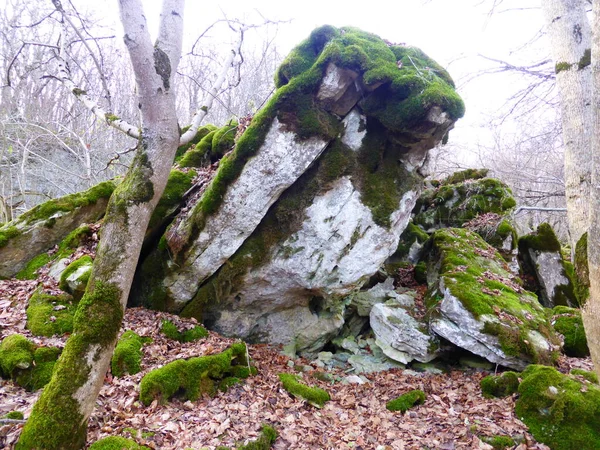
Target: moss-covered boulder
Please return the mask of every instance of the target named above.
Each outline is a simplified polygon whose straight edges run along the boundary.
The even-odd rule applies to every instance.
[[[575,285],[573,281],[573,269],[571,264],[563,260],[561,249],[561,245],[552,228],[548,223],[542,223],[534,233],[520,237],[518,242],[519,260],[524,277],[529,283],[529,288],[535,291],[541,304],[548,308],[552,308],[558,305],[575,307],[579,304],[575,291]]]
[[[516,258],[517,238],[516,230],[511,220],[506,216],[495,213],[485,213],[477,216],[462,226],[478,234],[489,244],[498,250],[505,259],[510,262],[514,262],[515,270],[518,270]]]
[[[528,426],[529,430],[536,440],[546,444],[554,450],[591,450],[600,448],[600,388],[592,383],[578,380],[574,377],[562,374],[551,367],[531,365],[522,374],[522,381],[519,387],[519,397],[515,406],[516,415]]]
[[[111,371],[114,377],[120,377],[127,373],[133,375],[141,371],[142,351],[142,346],[152,340],[149,338],[145,338],[128,329],[120,338],[115,348],[111,361]]]
[[[193,316],[225,334],[286,344],[295,343],[298,349],[313,353],[338,332],[344,322],[341,298],[358,288],[394,252],[423,182],[419,172],[428,150],[441,140],[465,110],[448,73],[418,49],[391,45],[376,36],[356,29],[326,26],[316,30],[287,57],[276,75],[278,89],[268,105],[258,113],[239,140],[231,154],[220,160],[218,173],[195,206],[182,213],[167,231],[156,249],[146,260],[138,276],[132,301]]]
[[[390,259],[390,262],[399,261],[407,261],[412,263],[416,263],[420,260],[421,252],[424,243],[429,239],[429,235],[418,226],[411,221],[407,226],[400,236],[399,244],[395,252]]]
[[[566,355],[581,358],[586,357],[590,355],[580,310],[563,306],[558,306],[552,309],[552,324],[557,332],[562,335],[564,339],[563,350]]]
[[[486,398],[506,397],[517,392],[519,385],[519,374],[508,370],[500,375],[489,375],[483,378],[480,382],[480,386],[482,391],[482,395]]]
[[[73,332],[73,319],[77,306],[77,304],[72,296],[68,294],[55,295],[44,293],[40,288],[31,295],[26,312],[27,316],[27,327],[35,336],[47,336],[60,335]]]
[[[138,444],[133,440],[118,436],[110,436],[101,439],[93,443],[89,448],[91,450],[137,450],[150,449],[150,447],[144,446]]]
[[[88,255],[84,255],[69,264],[61,275],[59,285],[62,290],[72,295],[75,301],[79,301],[83,296],[92,270],[93,262],[92,258]]]
[[[503,216],[517,205],[509,187],[501,181],[492,178],[468,179],[458,183],[459,178],[450,178],[447,182],[428,189],[422,193],[415,207],[413,222],[429,232],[446,227],[461,227],[478,216],[488,213],[493,213]]]
[[[115,181],[106,181],[84,192],[69,195],[48,201],[33,208],[0,228],[0,278],[12,277],[23,269],[33,258],[43,254],[58,244],[82,223],[93,223],[103,216],[109,198],[115,187]]]
[[[533,294],[524,290],[509,269],[501,255],[478,235],[465,229],[448,228],[436,231],[428,244],[430,253],[428,272],[429,289],[428,294],[428,307],[431,315],[430,326],[435,333],[456,345],[495,363],[519,370],[523,369],[532,362],[552,363],[557,357],[560,341],[547,317],[546,312]]]
[[[11,379],[21,386],[28,390],[33,391],[43,387],[49,382],[55,364],[61,352],[60,349],[53,347],[39,347],[20,334],[12,334],[3,339],[0,345],[0,375],[4,378]]]
[[[240,370],[238,366],[248,366],[246,347],[244,343],[236,343],[220,354],[192,358],[185,360],[176,360],[158,369],[153,370],[144,376],[140,384],[140,399],[146,406],[156,399],[163,404],[175,395],[181,395],[187,400],[195,401],[203,394],[216,395],[220,381],[228,377],[242,378],[251,374],[251,370]]]

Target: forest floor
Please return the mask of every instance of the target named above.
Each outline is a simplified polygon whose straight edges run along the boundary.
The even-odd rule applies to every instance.
[[[147,407],[138,400],[139,382],[146,373],[175,359],[212,354],[222,351],[234,341],[211,332],[208,338],[184,344],[166,338],[160,331],[162,320],[169,319],[180,325],[191,320],[139,308],[127,309],[122,329],[153,338],[153,343],[144,346],[142,372],[117,379],[108,373],[89,424],[89,443],[111,434],[134,438],[138,443],[157,449],[213,448],[220,445],[234,446],[259,436],[261,424],[271,424],[280,433],[273,449],[394,449],[492,449],[479,438],[485,436],[508,435],[521,441],[516,449],[548,449],[545,445],[537,443],[514,413],[515,396],[489,400],[482,397],[479,382],[489,372],[457,370],[435,375],[397,369],[365,375],[369,383],[351,384],[343,381],[349,374],[339,369],[329,371],[338,381],[329,383],[317,380],[307,366],[303,375],[306,383],[326,389],[332,398],[321,410],[291,396],[282,388],[278,373],[294,371],[293,365],[312,366],[315,372],[322,371],[312,361],[297,359],[292,362],[276,348],[265,345],[249,345],[249,354],[259,373],[213,398],[204,397],[195,402],[175,400],[165,405],[154,403]],[[0,281],[0,332],[2,338],[13,333],[21,333],[39,345],[64,346],[67,337],[35,338],[25,327],[27,298],[41,280],[50,291],[56,288],[46,279],[29,281]],[[28,417],[40,392],[28,392],[10,381],[0,380],[0,416],[17,409]],[[388,412],[386,402],[412,389],[422,389],[427,395],[425,403],[403,414]],[[18,437],[22,424],[0,424],[0,448],[12,448]],[[573,367],[592,369],[589,359],[562,358],[559,369],[566,371]]]

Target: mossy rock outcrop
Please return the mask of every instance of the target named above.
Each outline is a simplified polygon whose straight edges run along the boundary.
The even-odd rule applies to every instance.
[[[60,335],[73,332],[73,319],[77,307],[77,303],[71,295],[67,294],[53,295],[44,293],[40,288],[31,295],[26,312],[27,316],[27,327],[35,336],[47,336]]]
[[[586,381],[581,381],[572,376],[562,374],[552,367],[536,365],[531,365],[522,374],[522,381],[519,387],[519,397],[515,406],[516,416],[527,425],[531,433],[537,441],[546,444],[554,450],[592,450],[600,448],[600,387]]]
[[[465,110],[448,73],[417,48],[390,45],[376,36],[356,29],[325,26],[316,30],[288,56],[277,73],[277,89],[273,98],[254,118],[229,155],[221,159],[215,177],[196,204],[181,212],[143,263],[137,274],[131,302],[193,316],[223,334],[284,344],[296,343],[298,349],[314,353],[336,334],[344,323],[342,297],[360,287],[394,251],[420,190],[422,178],[419,172],[429,149],[438,144]],[[230,132],[221,129],[203,137],[196,147],[211,140],[211,153],[220,133],[227,138]]]
[[[534,233],[520,237],[518,242],[519,260],[525,280],[531,280],[529,288],[537,293],[540,303],[549,309],[557,306],[564,306],[575,307],[579,305],[573,278],[573,268],[570,263],[563,260],[561,249],[561,245],[552,228],[548,223],[542,223]]]
[[[3,339],[0,345],[0,374],[3,378],[11,379],[21,386],[28,390],[33,391],[41,388],[49,382],[55,364],[61,352],[60,349],[53,347],[39,347],[20,334],[12,334]]]
[[[428,307],[430,311],[430,327],[435,333],[456,345],[495,363],[519,370],[523,369],[530,363],[552,363],[557,358],[560,341],[551,324],[544,309],[533,294],[524,290],[511,272],[501,255],[478,235],[465,229],[448,228],[436,231],[428,243],[430,255],[428,270],[429,289],[428,294]]]
[[[215,395],[223,380],[232,377],[241,378],[245,375],[249,376],[253,370],[240,370],[240,366],[248,368],[248,363],[246,355],[246,347],[244,343],[236,343],[220,354],[192,358],[185,360],[177,360],[150,372],[143,377],[140,384],[140,399],[146,406],[156,399],[161,403],[165,403],[175,395],[180,395],[187,400],[196,401],[202,394]]]
[[[10,278],[25,268],[33,258],[43,254],[62,241],[70,233],[82,223],[93,223],[103,216],[108,200],[116,185],[114,181],[106,181],[95,186],[86,191],[47,201],[33,208],[0,228],[0,278]]]
[[[234,138],[236,137],[238,124],[236,120],[230,120],[227,124],[220,128],[214,128],[210,131],[192,148],[185,152],[178,162],[180,167],[200,167],[209,165],[221,159],[228,151],[232,149],[235,143]]]
[[[449,178],[449,183],[430,188],[423,192],[415,207],[413,222],[422,227],[425,231],[432,232],[438,229],[448,227],[461,227],[478,216],[488,213],[492,213],[503,216],[516,206],[516,202],[509,187],[501,181],[492,178],[468,179],[461,182],[456,182],[462,178]]]
[[[519,374],[508,370],[500,375],[489,375],[483,378],[480,382],[480,386],[482,391],[482,395],[486,398],[499,398],[511,395],[517,392],[519,385]]]
[[[552,322],[554,329],[564,337],[564,341],[563,350],[565,354],[569,356],[582,358],[590,355],[580,310],[563,306],[558,306],[552,309]]]
[[[70,263],[61,275],[59,285],[60,289],[72,295],[75,301],[79,301],[83,296],[90,276],[92,271],[93,261],[89,255],[85,255],[80,258]]]

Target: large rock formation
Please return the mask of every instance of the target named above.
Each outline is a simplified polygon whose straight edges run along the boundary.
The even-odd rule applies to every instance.
[[[418,49],[388,44],[378,37],[352,28],[338,29],[326,26],[318,29],[286,58],[276,76],[277,90],[273,99],[253,120],[230,155],[225,156],[212,183],[193,207],[183,210],[163,236],[158,247],[146,258],[137,278],[133,302],[197,317],[220,332],[245,338],[280,343],[295,342],[298,350],[313,353],[338,333],[344,323],[345,296],[360,287],[394,251],[419,194],[422,179],[419,172],[428,151],[441,140],[464,110],[447,73]]]

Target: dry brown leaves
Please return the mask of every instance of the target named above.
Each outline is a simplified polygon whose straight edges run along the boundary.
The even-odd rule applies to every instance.
[[[233,342],[214,333],[202,341],[183,344],[165,338],[159,331],[162,320],[168,318],[178,324],[190,320],[134,307],[126,312],[122,330],[133,329],[140,335],[153,337],[153,342],[145,346],[142,373],[115,379],[108,373],[89,424],[89,442],[108,435],[120,435],[134,438],[140,443],[156,449],[213,448],[219,445],[233,446],[258,435],[262,423],[272,424],[280,433],[274,449],[375,449],[379,447],[389,450],[412,449],[490,449],[477,436],[498,434],[523,435],[527,441],[519,449],[547,449],[530,438],[525,426],[514,416],[514,398],[487,400],[482,398],[479,386],[483,373],[453,372],[443,375],[414,375],[395,370],[368,375],[370,382],[363,385],[321,382],[305,372],[306,383],[328,389],[333,399],[320,410],[289,396],[281,387],[277,373],[290,371],[288,359],[273,348],[265,345],[249,345],[249,354],[260,373],[214,398],[205,397],[195,403],[176,400],[165,405],[153,404],[146,408],[138,400],[138,388],[141,378],[149,371],[176,359],[220,352]],[[24,327],[26,298],[35,287],[35,282],[8,281],[0,283],[0,313],[3,336],[17,332],[32,337]],[[38,394],[25,391],[11,382],[3,380],[0,384],[0,416],[12,410],[20,410],[28,417]],[[422,389],[429,395],[424,405],[414,408],[404,415],[387,411],[385,407],[386,402],[411,389]],[[5,425],[0,428],[0,447],[11,448],[18,437],[22,425]],[[63,346],[65,338],[32,338],[39,344]],[[560,362],[564,368],[575,363],[564,357]],[[126,428],[138,430],[132,437]],[[295,361],[306,366],[309,361]],[[345,376],[344,372],[336,372],[339,377]]]

